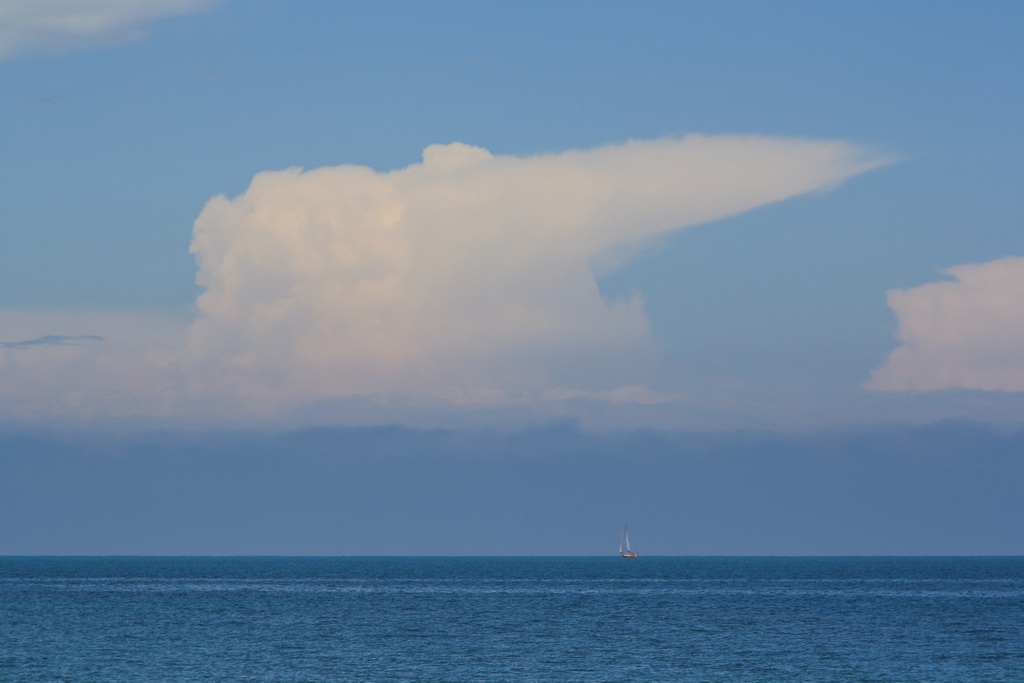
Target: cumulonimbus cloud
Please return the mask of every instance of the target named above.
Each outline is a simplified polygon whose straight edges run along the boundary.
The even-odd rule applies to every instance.
[[[192,393],[244,401],[252,408],[347,396],[414,395],[459,402],[501,400],[556,391],[606,391],[636,384],[638,369],[651,357],[654,344],[640,298],[609,302],[600,295],[592,265],[611,249],[830,186],[887,162],[882,156],[845,142],[729,136],[688,136],[528,157],[496,156],[483,149],[459,143],[427,147],[422,162],[389,173],[353,166],[259,173],[240,197],[213,197],[196,220],[191,250],[199,264],[198,282],[204,289],[180,369]]]
[[[60,53],[139,40],[145,36],[148,24],[153,20],[197,11],[210,7],[220,0],[4,0],[0,5],[0,63],[23,55]]]
[[[954,266],[947,271],[954,280],[931,283],[888,293],[888,303],[898,319],[898,334],[901,344],[871,376],[866,388],[890,391],[924,391],[959,388],[966,389],[1017,392],[1024,391],[1024,257],[1007,257],[985,263]]]
[[[196,220],[191,248],[199,266],[197,281],[204,288],[192,316],[77,311],[0,311],[0,374],[0,418],[133,416],[239,418],[312,414],[392,419],[395,410],[422,409],[440,416],[454,405],[556,411],[552,403],[582,402],[660,406],[685,399],[646,388],[658,351],[640,297],[609,301],[600,294],[594,264],[608,264],[607,253],[677,230],[834,185],[888,161],[884,156],[846,142],[727,136],[689,136],[527,157],[502,156],[462,143],[428,146],[420,163],[386,173],[355,165],[259,173],[241,196],[211,198]],[[71,338],[103,337],[88,344],[31,343]]]

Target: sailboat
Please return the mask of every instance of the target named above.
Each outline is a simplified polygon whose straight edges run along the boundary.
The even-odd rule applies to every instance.
[[[639,557],[637,552],[631,549],[630,546],[628,534],[628,526],[624,528],[620,541],[619,551],[621,556],[626,559],[635,559]]]

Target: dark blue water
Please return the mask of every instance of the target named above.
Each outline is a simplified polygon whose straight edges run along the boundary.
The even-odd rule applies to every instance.
[[[613,558],[0,558],[0,681],[984,681],[1024,681],[1024,558],[650,558],[628,561]]]

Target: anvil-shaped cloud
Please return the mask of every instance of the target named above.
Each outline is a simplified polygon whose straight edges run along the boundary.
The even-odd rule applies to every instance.
[[[191,249],[199,264],[197,315],[80,311],[0,311],[0,339],[16,340],[0,347],[0,416],[246,418],[392,420],[422,409],[448,422],[450,406],[526,405],[533,416],[568,409],[566,402],[684,405],[685,386],[655,391],[646,386],[658,366],[657,346],[639,296],[610,302],[600,294],[595,268],[663,233],[708,222],[775,201],[824,188],[888,161],[883,156],[844,142],[755,137],[689,136],[527,157],[495,156],[481,148],[457,143],[427,147],[421,163],[387,173],[355,166],[259,173],[241,196],[211,198],[196,221]],[[77,344],[34,343],[71,336],[102,336],[103,343]]]
[[[613,249],[833,185],[887,160],[850,143],[761,137],[688,136],[529,157],[495,156],[481,148],[457,143],[427,147],[422,162],[385,174],[357,165],[260,173],[238,198],[211,198],[196,221],[191,250],[199,263],[198,283],[205,288],[179,370],[187,379],[187,392],[203,398],[220,397],[258,411],[320,399],[357,396],[418,396],[457,402],[498,402],[528,400],[552,389],[601,392],[636,383],[638,368],[652,357],[653,342],[640,298],[607,302],[599,292],[592,265]]]

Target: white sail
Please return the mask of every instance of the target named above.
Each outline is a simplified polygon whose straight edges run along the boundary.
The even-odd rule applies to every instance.
[[[637,553],[631,549],[628,534],[628,526],[625,526],[620,541],[620,547],[619,549],[620,555],[626,558],[634,558],[639,557]]]

